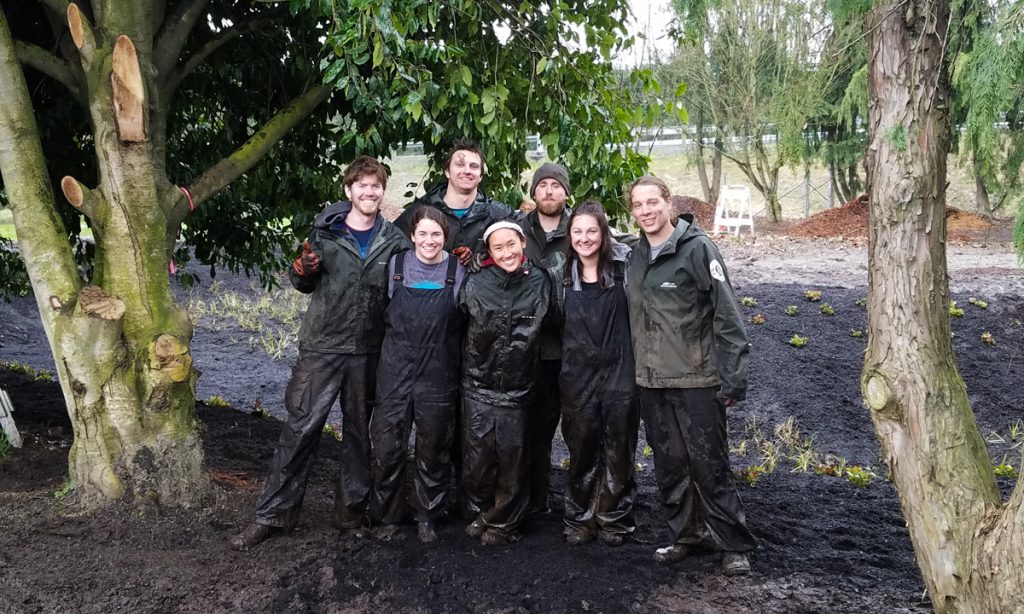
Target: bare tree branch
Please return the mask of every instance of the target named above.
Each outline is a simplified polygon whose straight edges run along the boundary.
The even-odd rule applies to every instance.
[[[164,26],[158,35],[154,47],[154,61],[159,75],[167,75],[176,64],[188,37],[200,16],[204,13],[210,0],[187,0],[181,2],[173,13],[165,19]]]
[[[65,86],[79,102],[84,104],[81,85],[77,75],[69,64],[41,47],[20,41],[14,41],[14,49],[19,62],[36,70],[52,78]]]
[[[211,167],[189,186],[193,201],[196,206],[208,199],[227,186],[261,160],[273,146],[329,96],[331,89],[327,86],[321,84],[312,88],[294,100],[271,119],[241,146],[231,154]],[[183,193],[178,198],[174,207],[168,217],[170,226],[176,228],[190,212],[190,204]]]
[[[265,24],[288,14],[287,7],[275,7],[252,17],[220,32],[197,50],[181,65],[166,72],[161,72],[164,77],[161,90],[168,99],[177,89],[183,79],[205,61],[214,52],[228,42]]]

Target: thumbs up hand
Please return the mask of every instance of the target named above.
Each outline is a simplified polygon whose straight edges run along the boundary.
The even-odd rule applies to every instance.
[[[320,262],[320,258],[312,249],[308,240],[304,242],[302,252],[299,258],[295,259],[292,264],[293,269],[298,276],[306,276],[314,274],[319,271]]]

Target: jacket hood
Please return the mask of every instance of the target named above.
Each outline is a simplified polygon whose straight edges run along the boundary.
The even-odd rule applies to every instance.
[[[612,239],[612,260],[616,262],[627,262],[630,254],[632,250],[629,246],[614,239]]]
[[[449,184],[448,180],[443,180],[432,187],[421,197],[416,202],[421,204],[425,203],[440,209],[443,212],[454,215],[451,209],[444,200]],[[477,203],[487,203],[491,200],[478,186],[476,198],[470,208],[470,215],[475,217],[476,211],[472,211]]]
[[[313,226],[319,228],[327,228],[336,222],[343,221],[352,208],[351,201],[339,201],[327,205],[314,219]]]

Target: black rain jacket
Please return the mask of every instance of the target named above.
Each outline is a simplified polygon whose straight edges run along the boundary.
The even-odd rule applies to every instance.
[[[464,246],[468,247],[476,254],[487,255],[487,248],[482,239],[484,232],[492,223],[511,219],[514,214],[508,205],[486,196],[482,191],[478,191],[477,198],[465,216],[459,219],[443,200],[448,188],[448,181],[443,181],[432,188],[425,194],[408,205],[394,223],[407,237],[410,233],[412,220],[415,210],[422,206],[433,206],[446,216],[449,230],[444,249],[450,252],[457,247]]]
[[[526,409],[533,400],[539,357],[539,337],[542,329],[552,325],[556,318],[552,279],[546,271],[528,262],[510,274],[494,264],[486,265],[479,272],[468,277],[459,298],[460,309],[468,316],[464,338],[462,387],[464,396],[495,406]]]

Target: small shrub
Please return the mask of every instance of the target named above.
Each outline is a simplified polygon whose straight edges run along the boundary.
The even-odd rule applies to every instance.
[[[224,408],[231,407],[230,403],[225,399],[217,395],[212,395],[203,402],[210,407],[219,407]]]
[[[642,457],[645,458],[650,458],[653,454],[653,450],[651,446],[645,444],[643,448],[642,449]]]
[[[794,334],[789,341],[789,344],[797,348],[802,348],[806,346],[809,340],[808,337],[801,336],[797,334]]]
[[[834,308],[828,303],[822,303],[820,307],[820,312],[825,315],[830,316],[834,316],[835,312]]]
[[[746,307],[756,307],[758,303],[753,297],[745,296],[740,299],[740,304]]]
[[[808,301],[813,302],[817,302],[821,300],[822,295],[821,291],[813,290],[808,290],[804,292],[804,296]]]
[[[988,305],[986,301],[973,297],[969,297],[969,303],[981,309],[987,309]]]
[[[767,321],[763,313],[759,313],[752,316],[750,320],[751,324],[758,325],[762,325]]]
[[[850,334],[850,336],[855,338],[859,338],[863,337],[863,331],[859,329],[851,329]]]
[[[949,315],[952,317],[962,317],[964,314],[964,309],[956,307],[956,301],[950,301],[949,308]]]
[[[330,423],[326,423],[323,430],[323,433],[339,441],[343,440],[342,439],[342,433],[335,425]]]
[[[846,469],[846,479],[854,485],[860,488],[866,488],[877,475],[869,469],[855,465]]]
[[[784,313],[788,316],[796,316],[798,312],[798,308],[794,305],[790,305],[785,308]]]
[[[993,346],[996,342],[994,336],[990,332],[986,331],[980,335],[980,340],[987,345]]]

